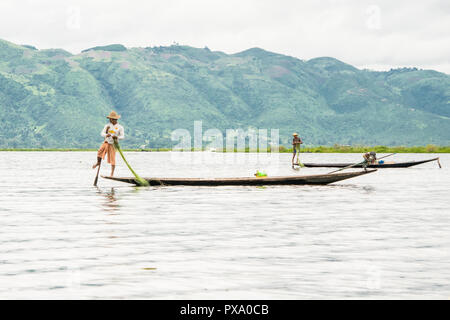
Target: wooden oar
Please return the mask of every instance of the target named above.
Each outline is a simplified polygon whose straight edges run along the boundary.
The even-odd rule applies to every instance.
[[[301,146],[301,144],[299,144],[299,146],[297,156],[297,165],[298,165],[303,168],[305,167],[303,163],[300,162],[299,157]]]
[[[136,178],[136,182],[141,186],[148,186],[150,185],[148,181],[140,177],[131,167],[126,160],[119,145],[117,141],[115,141],[114,144],[116,148],[119,152],[122,158],[128,167],[135,177]]]
[[[101,163],[100,161],[100,165],[99,163],[97,172],[94,182],[94,184],[92,185],[97,186],[98,179]]]
[[[327,173],[330,174],[341,171],[346,169],[351,168],[355,166],[364,164],[367,161],[363,161],[363,162],[352,164],[354,165],[347,166],[343,168]],[[393,153],[382,157],[376,160],[380,160],[382,159],[393,155],[397,153]]]

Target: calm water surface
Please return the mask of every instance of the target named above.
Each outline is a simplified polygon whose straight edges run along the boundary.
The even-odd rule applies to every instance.
[[[305,299],[340,298],[348,299],[409,298],[450,298],[450,155],[440,155],[442,169],[434,162],[407,169],[389,169],[326,186],[220,187],[158,187],[140,188],[100,178],[98,188],[92,186],[95,174],[91,167],[96,157],[94,152],[0,152],[0,299],[48,298],[91,299]],[[258,169],[265,170],[270,176],[327,173],[330,169],[323,168],[295,171],[290,168],[290,154],[282,154],[268,162],[258,162],[257,155],[203,153],[178,155],[174,153],[127,153],[127,159],[141,176],[174,177],[227,177],[250,176]],[[350,154],[303,154],[303,162],[359,162],[362,155]],[[399,154],[387,159],[399,161],[432,158],[433,154]],[[130,176],[126,167],[119,158],[115,176]],[[108,175],[110,167],[105,165],[101,171]]]

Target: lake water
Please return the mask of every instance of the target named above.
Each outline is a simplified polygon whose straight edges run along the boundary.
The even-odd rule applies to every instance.
[[[0,152],[0,299],[7,299],[263,299],[318,299],[331,298],[358,299],[405,298],[410,299],[427,298],[449,299],[450,293],[450,154],[441,155],[442,170],[433,162],[406,169],[387,169],[327,186],[221,187],[156,187],[140,188],[100,178],[97,188],[92,186],[96,172],[91,168],[96,156],[94,152]],[[130,153],[125,154],[132,167],[143,176],[170,177],[228,177],[251,176],[258,169],[266,171],[269,176],[326,173],[331,170],[325,168],[294,170],[290,168],[290,154],[280,154],[273,158],[260,160],[255,154],[177,153]],[[362,159],[360,154],[302,154],[303,162],[358,162]],[[398,161],[427,159],[437,156],[432,154],[399,154],[386,159]],[[131,176],[118,153],[116,176]],[[103,165],[101,173],[109,175],[109,165]]]

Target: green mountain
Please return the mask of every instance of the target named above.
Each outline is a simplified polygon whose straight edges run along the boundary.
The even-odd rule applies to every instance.
[[[136,147],[145,144],[149,147],[172,147],[175,143],[170,140],[172,130],[183,128],[193,131],[194,120],[202,120],[204,131],[214,127],[222,130],[239,128],[280,129],[281,143],[288,145],[293,131],[298,131],[307,145],[360,144],[405,145],[450,144],[450,76],[436,71],[405,68],[382,72],[361,70],[332,58],[323,57],[306,61],[256,48],[230,55],[209,50],[176,45],[168,47],[128,48],[118,44],[88,49],[77,55],[59,49],[39,50],[29,45],[20,46],[0,39],[0,120],[4,128],[0,132],[0,148],[36,147],[61,147],[96,148],[102,141],[99,133],[106,121],[105,116],[113,109],[122,115],[121,123],[125,126],[126,137],[123,147]]]

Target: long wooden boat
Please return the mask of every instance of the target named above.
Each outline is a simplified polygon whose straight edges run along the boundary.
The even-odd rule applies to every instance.
[[[179,185],[188,186],[244,186],[279,185],[324,185],[363,175],[377,171],[378,170],[368,170],[366,171],[350,172],[331,174],[323,174],[299,176],[260,177],[225,178],[143,178],[149,182],[151,186],[181,186]],[[134,177],[121,177],[101,176],[104,178],[113,180],[137,185]]]
[[[386,162],[382,164],[373,164],[366,166],[369,168],[405,168],[425,163],[433,161],[438,161],[439,163],[439,158],[434,158],[432,159],[424,160],[420,161],[402,162],[394,163],[396,162]],[[342,168],[347,167],[352,165],[352,163],[321,163],[323,164],[317,163],[302,163],[307,167],[329,167]],[[355,168],[363,168],[362,164],[357,165],[353,166]]]

